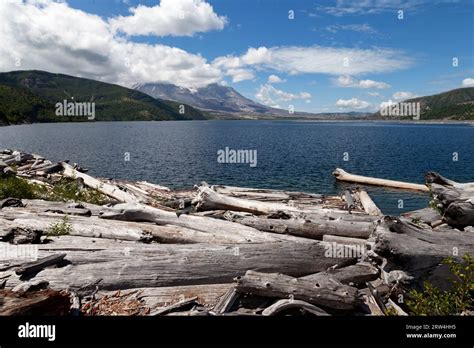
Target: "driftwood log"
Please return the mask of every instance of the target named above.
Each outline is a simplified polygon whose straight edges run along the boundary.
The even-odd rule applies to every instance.
[[[350,309],[355,307],[358,303],[356,288],[348,286],[336,281],[326,283],[322,286],[310,280],[302,279],[297,279],[287,275],[272,273],[264,273],[252,271],[247,271],[244,276],[236,278],[237,285],[236,290],[242,293],[249,293],[262,296],[281,298],[287,298],[291,296],[295,299],[305,301],[315,305],[320,305],[327,308],[338,309]]]
[[[442,213],[445,221],[450,225],[457,228],[462,228],[474,225],[474,183],[459,183],[448,179],[435,172],[428,172],[425,177],[428,185],[429,185],[434,199]]]
[[[400,281],[412,286],[421,286],[424,281],[428,281],[441,288],[445,288],[449,285],[451,276],[445,266],[440,262],[449,257],[459,260],[465,254],[474,255],[474,234],[450,229],[435,232],[430,229],[424,229],[408,221],[392,217],[385,217],[375,231],[375,244],[374,251],[392,262],[396,269],[402,270],[407,273],[409,277],[403,277]]]
[[[342,181],[362,184],[382,186],[403,189],[413,190],[427,192],[430,190],[424,185],[409,183],[399,181],[384,179],[363,176],[349,173],[343,170],[344,169],[337,168],[333,173],[337,180]]]
[[[235,246],[200,244],[177,245],[167,244],[136,244],[132,247],[126,244],[111,241],[107,247],[100,246],[94,251],[91,246],[87,247],[86,243],[77,246],[75,250],[68,250],[66,259],[73,263],[64,267],[43,270],[36,275],[34,279],[48,281],[53,289],[81,288],[98,283],[100,289],[108,290],[151,287],[228,283],[235,277],[243,274],[248,270],[273,273],[278,272],[297,277],[323,271],[336,264],[350,260],[350,258],[327,258],[325,246],[319,242],[305,243],[284,242],[257,244],[244,244]],[[7,282],[7,288],[17,285],[19,279],[11,275]]]

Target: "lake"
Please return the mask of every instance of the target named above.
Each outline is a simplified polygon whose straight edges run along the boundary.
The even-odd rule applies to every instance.
[[[169,121],[165,122],[109,122],[40,124],[0,127],[0,148],[12,148],[39,154],[55,161],[67,159],[89,169],[92,175],[133,180],[145,180],[175,188],[189,187],[202,181],[215,184],[294,190],[330,194],[339,193],[347,184],[336,183],[331,173],[337,166],[353,173],[364,175],[418,183],[423,183],[425,171],[434,170],[456,181],[474,181],[474,127],[460,124],[412,124],[373,122],[253,121]],[[385,214],[395,214],[427,206],[429,195],[392,189],[369,187],[368,192]],[[237,150],[256,150],[257,158],[256,167],[245,164],[218,163],[217,152],[226,148]]]

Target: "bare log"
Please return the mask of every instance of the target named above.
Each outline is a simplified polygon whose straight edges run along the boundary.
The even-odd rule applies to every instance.
[[[303,239],[291,236],[280,235],[278,236],[271,233],[262,232],[254,228],[229,221],[221,220],[202,216],[184,215],[177,216],[176,213],[143,205],[135,204],[119,204],[112,208],[102,214],[100,218],[130,221],[144,221],[153,222],[159,225],[168,224],[189,228],[204,232],[212,231],[213,233],[232,234],[246,238],[250,242],[263,242],[288,241],[303,242]]]
[[[35,280],[47,280],[52,288],[57,289],[69,288],[74,289],[84,288],[91,284],[98,284],[100,289],[106,290],[151,287],[228,283],[235,277],[242,274],[247,270],[258,270],[264,272],[279,272],[298,277],[325,270],[340,262],[349,261],[351,258],[327,258],[325,246],[318,242],[306,243],[282,242],[276,243],[229,245],[187,244],[183,245],[163,244],[138,244],[134,247],[110,240],[110,246],[92,252],[78,244],[77,250],[68,250],[68,259],[72,264],[59,268],[44,269],[35,276]],[[10,275],[6,287],[14,286],[18,280]]]
[[[420,191],[427,192],[430,190],[424,185],[416,184],[384,179],[375,178],[352,174],[345,171],[343,169],[337,168],[333,173],[337,180],[355,183],[373,185],[390,187],[402,189],[415,190]]]
[[[354,265],[350,265],[346,267],[333,269],[333,268],[326,271],[313,274],[302,277],[301,279],[305,279],[317,283],[326,283],[329,279],[333,279],[338,281],[344,284],[356,284],[354,285],[364,284],[369,281],[377,279],[379,275],[378,269],[370,264],[365,262],[361,262]]]
[[[466,253],[474,255],[474,234],[447,229],[440,232],[434,232],[430,229],[423,229],[416,225],[398,218],[390,217],[385,217],[375,231],[375,244],[374,251],[392,262],[395,267],[408,273],[413,278],[408,281],[410,285],[417,286],[426,280],[441,288],[445,288],[449,286],[449,279],[451,276],[447,267],[440,262],[448,257],[452,257],[459,260]]]
[[[76,170],[71,166],[65,162],[61,162],[61,164],[64,169],[63,175],[67,177],[74,178],[80,178],[84,180],[84,184],[89,187],[98,190],[104,194],[117,200],[121,202],[128,203],[134,203],[139,202],[137,198],[129,193],[122,190],[115,186],[101,181],[86,174],[80,172]]]
[[[330,287],[320,287],[312,281],[303,279],[298,279],[282,274],[268,273],[264,273],[252,271],[247,271],[244,276],[236,278],[237,284],[236,289],[242,293],[249,293],[257,295],[269,297],[284,298],[291,295],[296,299],[305,301],[313,304],[335,309],[352,309],[358,304],[357,295],[357,289],[337,282],[332,282]]]
[[[228,220],[263,231],[282,234],[288,234],[301,237],[321,240],[324,235],[329,234],[333,235],[354,237],[361,238],[368,238],[371,234],[373,230],[373,223],[369,222],[352,221],[339,219],[335,220],[324,219],[313,215],[310,219],[277,219],[263,218],[252,216],[248,216],[232,213],[226,213],[225,216]]]
[[[357,193],[360,201],[366,213],[373,216],[382,216],[383,214],[370,197],[366,191],[359,189]]]

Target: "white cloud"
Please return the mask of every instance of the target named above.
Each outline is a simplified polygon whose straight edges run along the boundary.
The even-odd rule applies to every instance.
[[[222,56],[217,58],[212,62],[212,66],[222,70],[224,75],[231,76],[234,83],[255,78],[255,75],[252,70],[244,68],[240,57],[228,56]]]
[[[448,2],[452,2],[457,0],[366,0],[362,1],[344,0],[337,0],[335,6],[319,6],[318,10],[325,13],[336,16],[353,15],[360,15],[377,14],[387,12],[394,12],[398,10],[406,10],[415,11],[421,8],[438,3]]]
[[[165,36],[169,35],[176,36],[191,36],[195,33],[223,29],[227,21],[226,17],[217,15],[214,11],[212,6],[203,0],[161,0],[159,5],[151,7],[140,5],[134,8],[130,8],[131,16],[120,16],[110,19],[110,24],[113,31],[119,31],[131,35],[148,35]]]
[[[395,92],[392,97],[394,99],[398,101],[404,100],[417,97],[417,95],[411,92],[407,92],[399,91],[400,92]]]
[[[355,109],[359,110],[364,109],[371,107],[371,103],[368,102],[357,98],[352,98],[350,99],[345,99],[347,100],[341,99],[337,100],[336,105],[337,106],[346,109]]]
[[[273,75],[273,74],[269,76],[268,79],[267,83],[273,84],[285,82],[286,81],[282,79],[276,75]]]
[[[350,24],[344,25],[336,24],[328,26],[324,29],[332,33],[336,33],[339,31],[352,31],[364,33],[370,33],[372,34],[378,32],[372,27],[366,23],[362,24]]]
[[[462,86],[465,87],[474,87],[474,78],[467,78],[462,81]]]
[[[385,89],[390,87],[390,85],[386,83],[367,79],[368,80],[357,80],[350,76],[339,76],[338,78],[333,80],[333,82],[336,86],[343,87],[347,87],[367,89]]]
[[[258,48],[249,48],[247,52],[242,56],[242,63],[249,65],[266,64],[271,63],[271,58],[272,54],[270,50],[268,48],[264,47],[260,47]]]
[[[242,67],[249,66],[259,69],[267,69],[292,74],[308,74],[356,75],[368,73],[375,73],[388,72],[403,69],[410,66],[414,63],[411,58],[404,56],[401,52],[390,49],[380,48],[363,49],[355,48],[341,48],[312,46],[308,47],[300,46],[293,46],[289,47],[276,47],[268,48],[264,47],[254,48],[250,48],[246,53],[239,57],[227,56],[226,59],[237,58],[236,62]]]
[[[260,86],[255,96],[256,99],[264,104],[269,105],[274,105],[278,103],[290,101],[299,99],[304,100],[311,100],[311,94],[307,92],[301,92],[297,94],[289,93],[282,90],[277,89],[270,84],[265,84]]]
[[[0,33],[0,70],[4,71],[33,69],[44,70],[84,77],[130,86],[136,83],[151,82],[167,82],[186,87],[198,87],[223,80],[221,70],[211,65],[202,56],[189,53],[181,49],[159,44],[154,45],[131,42],[126,38],[115,35],[108,22],[100,17],[69,7],[67,3],[48,0],[32,0],[27,2],[17,1],[0,1],[0,22],[4,26]],[[20,58],[21,66],[15,64]]]

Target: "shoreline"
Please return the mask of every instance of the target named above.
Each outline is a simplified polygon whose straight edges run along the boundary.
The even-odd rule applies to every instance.
[[[90,122],[86,121],[76,122],[73,121],[69,122],[43,122],[14,124],[0,124],[0,127],[19,126],[41,124],[86,124],[120,122],[173,122],[204,122],[217,121],[221,122],[244,121],[254,121],[279,122],[283,121],[294,122],[323,123],[367,123],[369,124],[374,123],[391,124],[414,125],[457,125],[474,126],[474,120],[404,120],[385,120],[347,119],[319,119],[297,118],[238,118],[234,119],[218,119],[196,120],[162,120],[158,121],[154,120],[145,121],[147,120],[105,121],[96,121]]]

